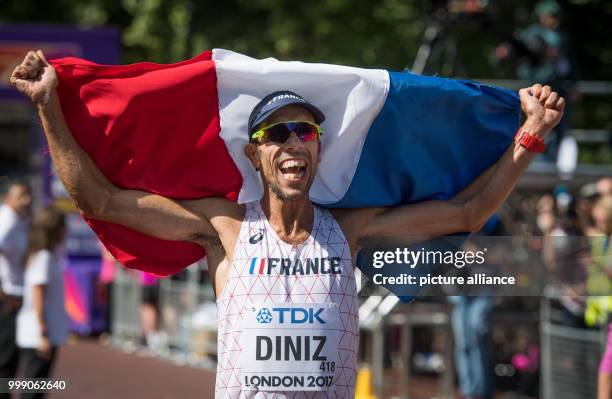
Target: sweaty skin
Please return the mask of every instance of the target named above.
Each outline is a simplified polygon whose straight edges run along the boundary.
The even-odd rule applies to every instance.
[[[54,69],[39,51],[30,51],[12,73],[11,84],[32,101],[37,109],[57,172],[77,207],[84,216],[120,224],[149,235],[168,240],[192,241],[204,247],[208,255],[209,267],[216,294],[220,294],[224,287],[245,210],[245,206],[220,198],[208,198],[186,201],[177,201],[143,191],[119,189],[109,182],[75,140],[67,125],[61,110],[56,90],[58,79]],[[429,201],[389,208],[338,209],[331,211],[344,233],[354,256],[360,239],[366,237],[416,236],[431,237],[469,231],[477,231],[507,197],[533,157],[533,153],[514,142],[497,162],[454,197],[446,201]],[[308,195],[320,158],[320,142],[301,143],[293,133],[286,143],[250,144],[245,145],[245,153],[255,168],[259,168],[264,187],[261,205],[270,224],[280,239],[291,244],[301,243],[308,237],[312,229],[314,209]],[[524,128],[530,133],[543,138],[558,124],[563,114],[565,101],[548,86],[537,84],[519,91],[522,109],[526,117]],[[308,111],[298,106],[287,106],[272,114],[261,126],[291,120],[315,120]],[[306,163],[302,175],[285,174],[281,171],[284,162],[291,159]]]

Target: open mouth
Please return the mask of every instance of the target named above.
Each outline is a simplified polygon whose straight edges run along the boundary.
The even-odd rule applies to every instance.
[[[303,160],[299,160],[291,159],[282,162],[279,167],[279,169],[285,179],[290,180],[298,180],[305,176],[306,168],[306,162]]]

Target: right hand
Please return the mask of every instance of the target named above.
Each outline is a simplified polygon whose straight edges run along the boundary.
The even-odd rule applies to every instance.
[[[58,78],[55,70],[47,61],[41,50],[28,52],[22,63],[15,68],[10,78],[10,83],[20,92],[27,97],[36,105],[46,105],[54,94],[58,83]]]

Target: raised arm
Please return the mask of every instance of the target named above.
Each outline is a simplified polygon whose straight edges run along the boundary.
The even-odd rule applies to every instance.
[[[157,195],[135,190],[122,190],[114,186],[101,172],[90,157],[78,144],[69,129],[62,112],[56,90],[58,80],[55,70],[46,60],[42,51],[28,53],[23,62],[15,68],[10,79],[12,85],[31,100],[36,107],[48,142],[52,159],[59,176],[78,209],[84,216],[116,223],[159,238],[173,240],[200,241],[203,236],[216,236],[216,232],[201,210],[206,207],[193,201],[191,206]]]
[[[517,143],[513,142],[503,156],[490,168],[449,201],[429,201],[392,208],[375,210],[359,232],[359,236],[389,236],[408,235],[432,237],[462,232],[479,230],[485,222],[506,199],[533,158],[535,154]],[[522,128],[531,134],[543,139],[560,120],[563,114],[565,102],[556,92],[552,92],[550,87],[537,84],[531,87],[520,90],[521,107],[526,116],[526,121]]]

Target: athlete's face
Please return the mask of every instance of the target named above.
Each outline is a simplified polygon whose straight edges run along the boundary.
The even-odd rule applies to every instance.
[[[245,147],[245,152],[251,161],[254,167],[259,169],[263,179],[265,189],[269,189],[279,198],[285,200],[299,200],[307,196],[316,172],[316,167],[319,161],[320,140],[301,142],[295,133],[292,133],[285,143],[278,143],[272,142],[258,145],[250,143]],[[315,122],[312,114],[302,107],[295,105],[289,105],[278,110],[258,126],[259,128],[286,121],[306,121]]]

